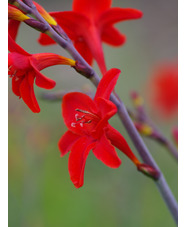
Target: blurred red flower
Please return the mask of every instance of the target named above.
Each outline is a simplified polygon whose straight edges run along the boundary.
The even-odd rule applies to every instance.
[[[111,8],[112,0],[73,0],[73,11],[61,12],[51,12],[50,15],[54,17],[59,25],[60,25],[74,42],[76,48],[79,52],[89,64],[92,64],[93,58],[96,60],[101,70],[102,74],[106,74],[106,67],[102,45],[102,42],[115,46],[120,46],[125,42],[126,38],[124,35],[119,32],[119,30],[114,27],[114,24],[122,21],[134,19],[138,19],[142,17],[142,12],[138,10],[129,8],[124,9],[119,7]],[[50,37],[45,34],[41,34],[39,40],[40,44],[45,45],[54,44],[55,42]]]
[[[154,111],[160,115],[161,117],[168,118],[172,117],[176,115],[178,111],[178,65],[174,63],[165,63],[157,66],[154,71],[149,81],[147,91],[148,89],[148,93],[150,104]]]

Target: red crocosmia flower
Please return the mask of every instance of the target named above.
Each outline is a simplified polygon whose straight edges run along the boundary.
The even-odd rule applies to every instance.
[[[64,29],[69,36],[74,42],[75,46],[79,52],[85,59],[89,64],[92,64],[93,58],[96,60],[103,74],[105,74],[107,70],[106,69],[102,45],[102,41],[113,46],[120,46],[125,42],[126,38],[124,35],[119,32],[119,30],[114,27],[114,24],[123,21],[133,19],[137,19],[142,17],[142,12],[138,10],[129,8],[124,9],[119,7],[115,8],[111,8],[111,0],[73,0],[73,11],[61,12],[53,12],[49,14],[54,17],[59,25]],[[45,34],[41,34],[39,41],[41,44],[46,45],[55,43],[50,37]]]
[[[16,96],[18,96],[23,99],[23,100],[31,110],[35,113],[40,112],[40,108],[36,99],[33,86],[35,80],[36,85],[42,88],[48,89],[52,89],[56,84],[53,80],[46,77],[40,73],[41,70],[47,67],[60,64],[65,64],[75,66],[75,61],[71,60],[72,59],[65,58],[59,55],[50,53],[30,54],[28,53],[17,44],[15,42],[9,34],[8,39],[9,49],[10,53],[8,55],[8,64],[9,74],[12,79],[12,90]]]
[[[149,96],[149,100],[152,107],[154,111],[160,115],[161,117],[168,118],[172,117],[176,115],[178,111],[178,68],[177,64],[173,63],[165,63],[158,66],[153,73],[149,81],[148,88]]]
[[[116,114],[117,110],[116,106],[109,100],[110,95],[114,88],[120,73],[120,70],[116,69],[110,69],[103,77],[97,89],[94,100],[93,100],[88,96],[82,93],[76,92],[68,93],[63,97],[62,110],[63,118],[68,130],[61,138],[58,145],[62,156],[64,156],[70,150],[69,163],[68,167],[71,179],[76,188],[82,187],[84,180],[84,170],[87,157],[91,149],[96,157],[106,165],[112,168],[117,168],[120,166],[121,162],[115,150],[114,146],[121,150],[126,155],[130,158],[140,171],[145,172],[145,171],[149,172],[153,170],[152,168],[144,164],[141,164],[132,152],[126,141],[121,134],[110,125],[109,125],[108,121],[112,116]]]

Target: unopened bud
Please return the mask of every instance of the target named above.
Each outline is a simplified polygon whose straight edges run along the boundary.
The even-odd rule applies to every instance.
[[[48,30],[48,26],[43,23],[38,21],[34,19],[28,19],[24,21],[26,24],[39,31],[43,33],[47,31]]]
[[[42,6],[35,2],[34,3],[34,4],[36,7],[41,16],[51,25],[55,25],[56,27],[57,23],[51,15],[50,17],[50,15]]]
[[[89,79],[93,77],[93,75],[89,68],[88,68],[82,64],[77,61],[76,64],[76,66],[74,67],[76,71],[84,76]]]
[[[131,97],[133,101],[134,106],[137,107],[143,106],[144,101],[142,97],[135,91],[131,93]]]
[[[33,6],[33,1],[31,0],[22,0],[25,4],[31,7]]]
[[[9,5],[8,6],[8,19],[11,19],[19,21],[24,21],[30,19],[29,17],[22,12],[17,8],[13,6]]]
[[[146,164],[139,164],[137,167],[138,171],[139,171],[148,176],[156,180],[158,180],[160,175],[159,171],[152,167]]]
[[[140,134],[147,136],[149,136],[153,135],[153,131],[152,126],[151,128],[148,124],[140,122],[136,122],[134,123],[136,128]]]

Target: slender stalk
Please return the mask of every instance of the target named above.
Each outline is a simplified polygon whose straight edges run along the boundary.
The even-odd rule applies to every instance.
[[[135,127],[130,117],[124,104],[121,102],[112,94],[111,99],[116,106],[117,106],[118,112],[120,119],[125,127],[139,154],[145,163],[152,166],[160,172],[160,176],[158,180],[153,182],[157,183],[156,184],[163,198],[173,217],[176,223],[178,222],[178,208],[177,203],[164,177],[161,171],[153,158],[147,148],[145,144]],[[41,16],[38,12],[35,7],[29,9],[29,13],[33,14],[38,20],[48,25],[48,33],[53,40],[57,43],[63,48],[67,50],[74,59],[82,66],[80,73],[90,79],[95,86],[99,85],[100,79],[96,73],[86,61],[82,57],[77,51],[74,47],[70,39],[65,39],[61,36],[51,27],[48,24]],[[23,9],[28,10],[28,6],[24,8],[24,3],[19,0],[17,1]]]
[[[176,148],[173,143],[169,140],[168,139],[168,138],[164,136],[162,132],[158,129],[150,119],[146,116],[146,120],[152,127],[157,134],[158,136],[161,140],[161,141],[166,147],[171,155],[178,161],[178,152]]]

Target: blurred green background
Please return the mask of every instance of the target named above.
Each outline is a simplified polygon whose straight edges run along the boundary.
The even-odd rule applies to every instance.
[[[153,181],[136,171],[133,165],[119,150],[118,152],[123,164],[117,169],[112,169],[105,166],[90,153],[85,170],[85,182],[83,188],[77,189],[71,183],[68,172],[68,154],[61,159],[57,144],[59,139],[66,129],[61,116],[61,102],[51,102],[39,98],[44,90],[34,86],[41,109],[40,114],[33,114],[22,101],[11,92],[11,79],[9,79],[9,227],[16,227],[75,227],[92,227],[99,226],[118,227],[122,226],[133,227],[147,227],[176,226]],[[127,43],[120,48],[114,48],[104,45],[105,55],[108,68],[116,67],[123,70],[115,90],[127,106],[132,107],[129,95],[130,91],[136,90],[145,96],[145,85],[153,66],[158,62],[177,59],[177,1],[173,0],[167,1],[163,0],[151,1],[142,0],[138,1],[133,0],[129,1],[113,0],[113,6],[137,8],[143,11],[144,16],[141,20],[125,21],[116,26],[127,35]],[[43,74],[57,81],[57,85],[53,91],[77,89],[87,86],[95,90],[89,81],[79,75],[72,69],[66,66],[57,66],[42,70]],[[151,140],[145,139],[146,144],[162,170],[176,198],[178,193],[177,184],[177,165],[165,148]],[[17,41],[20,45],[30,53],[47,52],[57,53],[66,56],[70,56],[62,49],[56,45],[45,47],[40,46],[36,41],[39,34],[22,23]],[[71,10],[72,1],[66,0],[41,1],[37,1],[49,11],[56,11]],[[178,123],[176,119],[167,121],[158,119],[146,104],[150,115],[160,129],[171,139],[171,128]],[[109,122],[125,136],[135,154],[137,153],[120,121],[116,115]],[[94,65],[95,70],[99,73],[98,68]]]

